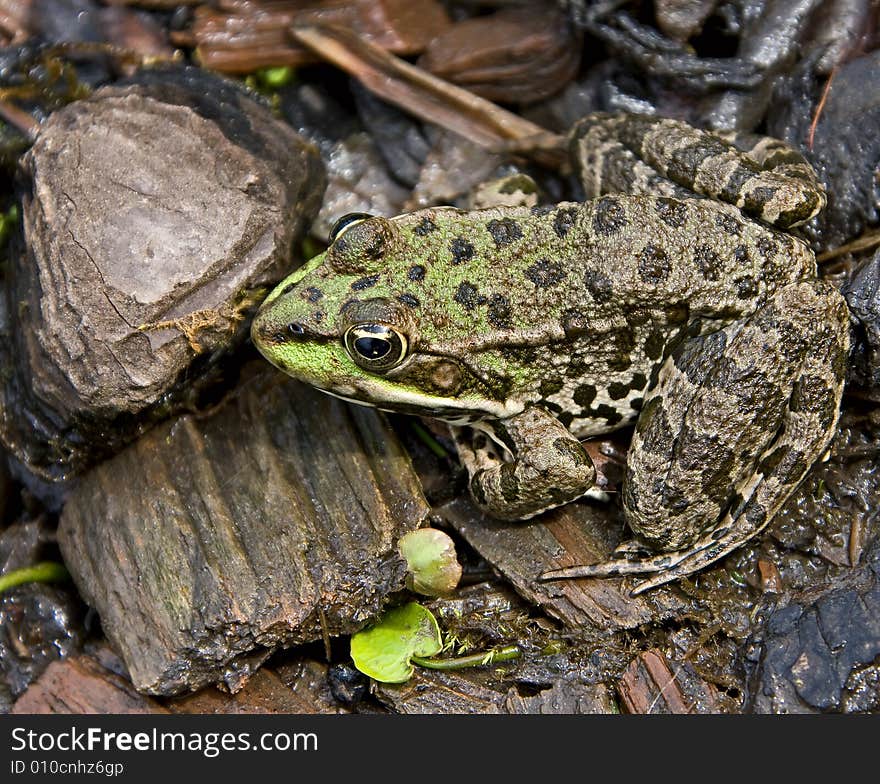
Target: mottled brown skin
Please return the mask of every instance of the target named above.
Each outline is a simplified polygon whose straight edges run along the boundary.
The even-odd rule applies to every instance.
[[[609,563],[579,568],[577,574],[655,573],[638,591],[704,567],[760,531],[827,446],[836,425],[848,339],[848,312],[839,293],[816,278],[815,259],[802,241],[767,224],[791,225],[812,215],[825,202],[802,159],[776,142],[758,141],[755,161],[722,140],[669,121],[599,115],[585,119],[571,136],[587,189],[601,192],[620,176],[635,191],[659,190],[667,195],[605,195],[577,204],[464,212],[446,208],[351,223],[321,256],[280,284],[253,323],[255,344],[282,370],[337,395],[379,407],[436,416],[458,426],[457,441],[476,502],[496,518],[523,519],[583,496],[594,484],[595,471],[578,439],[612,431],[638,419],[622,494],[625,517],[640,539]],[[671,178],[693,179],[706,198],[684,197],[682,187],[640,163],[626,176],[633,153],[670,159],[661,170]],[[363,346],[383,355],[376,360],[358,355]]]

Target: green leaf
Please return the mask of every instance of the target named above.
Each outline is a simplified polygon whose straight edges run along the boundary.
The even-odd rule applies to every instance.
[[[462,569],[457,559],[454,544],[451,538],[443,532],[433,528],[421,528],[406,534],[399,540],[398,549],[407,562],[409,572],[406,579],[407,587],[414,592],[429,596],[441,596],[449,593],[455,589],[461,577]]]
[[[69,579],[69,575],[63,564],[55,562],[41,562],[34,565],[22,568],[0,575],[0,593],[22,584],[33,582],[56,582]]]
[[[413,602],[386,612],[376,624],[352,636],[350,646],[351,656],[357,669],[375,680],[386,683],[402,683],[409,679],[413,674],[412,656],[427,657],[435,655],[441,651],[442,645],[440,631],[436,620],[431,612],[421,605]]]

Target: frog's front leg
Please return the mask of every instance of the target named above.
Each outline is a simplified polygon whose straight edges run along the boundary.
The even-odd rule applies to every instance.
[[[471,494],[478,505],[492,517],[507,520],[523,520],[581,497],[593,487],[596,474],[592,461],[578,440],[551,413],[536,407],[529,407],[519,414],[506,419],[486,424],[494,439],[505,446],[513,459],[502,460],[497,444],[492,443],[485,433],[477,431],[471,439],[465,430],[456,428],[455,435],[460,458],[469,473]]]
[[[621,556],[603,563],[545,573],[542,578],[654,573],[652,577],[636,586],[634,594],[697,571],[740,546],[765,528],[813,463],[823,455],[834,432],[838,416],[848,342],[848,314],[842,298],[829,284],[815,280],[790,284],[779,291],[748,320],[688,341],[664,364],[654,395],[646,402],[631,445],[622,499],[627,522],[645,544],[662,553],[645,557],[643,548],[629,546]]]

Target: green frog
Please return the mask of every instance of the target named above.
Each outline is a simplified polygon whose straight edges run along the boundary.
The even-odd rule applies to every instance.
[[[450,422],[474,501],[490,516],[521,521],[582,497],[595,487],[595,468],[580,441],[635,423],[621,494],[623,514],[635,536],[605,562],[547,572],[541,578],[645,574],[633,594],[684,576],[713,563],[763,530],[815,461],[825,454],[837,424],[849,341],[849,313],[841,294],[817,276],[814,254],[789,230],[821,211],[826,199],[809,166],[793,149],[773,139],[707,133],[675,120],[595,113],[573,127],[568,148],[587,197],[583,202],[530,207],[496,207],[467,212],[444,206],[388,218],[354,214],[335,224],[328,249],[281,282],[267,297],[251,327],[254,344],[279,369],[335,396],[388,410],[438,418]]]

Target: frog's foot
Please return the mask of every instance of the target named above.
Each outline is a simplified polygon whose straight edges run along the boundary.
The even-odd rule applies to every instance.
[[[633,438],[622,499],[628,524],[644,539],[664,552],[644,558],[632,552],[606,562],[545,573],[540,579],[651,574],[632,591],[634,595],[707,567],[763,531],[812,465],[823,456],[836,428],[848,345],[848,314],[840,295],[822,281],[804,281],[783,288],[747,322],[692,341],[664,365],[657,394],[646,403]]]
[[[495,441],[506,445],[504,452],[514,455],[512,460],[503,460],[495,443],[490,442],[485,433],[477,432],[470,441],[459,431],[455,432],[460,459],[469,472],[471,493],[478,506],[490,516],[505,520],[525,520],[547,510],[582,497],[593,485],[596,473],[592,461],[578,440],[550,413],[538,408],[530,408],[509,419],[484,425]]]

